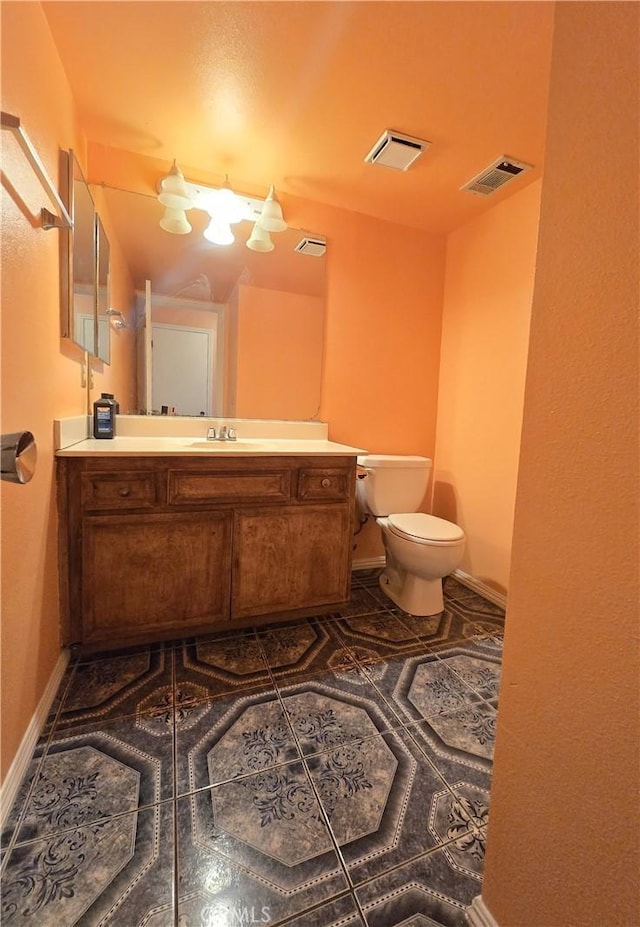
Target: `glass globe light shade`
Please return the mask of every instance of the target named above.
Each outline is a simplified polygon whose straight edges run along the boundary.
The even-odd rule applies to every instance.
[[[216,216],[211,218],[211,221],[203,233],[205,238],[212,243],[220,245],[230,245],[235,241],[235,237],[232,232],[229,223],[222,220]]]
[[[250,236],[246,243],[246,247],[252,251],[261,252],[268,252],[274,250],[274,245],[270,237],[269,233],[256,222],[254,225]]]
[[[189,195],[182,172],[178,168],[174,159],[170,172],[160,183],[160,193],[158,197],[159,202],[166,207],[177,210],[185,210],[191,207],[193,204]]]
[[[267,197],[265,200],[261,215],[258,221],[260,227],[270,232],[286,231],[287,225],[283,217],[281,206],[276,197],[273,186],[271,186]]]
[[[191,232],[192,227],[187,218],[184,210],[167,207],[160,222],[160,227],[164,230],[173,234],[183,235]]]

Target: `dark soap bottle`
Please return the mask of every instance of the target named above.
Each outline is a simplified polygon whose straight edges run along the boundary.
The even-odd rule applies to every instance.
[[[101,398],[95,401],[93,405],[94,412],[93,416],[94,422],[93,430],[95,439],[112,439],[115,435],[115,431],[116,403],[112,394],[102,393]]]

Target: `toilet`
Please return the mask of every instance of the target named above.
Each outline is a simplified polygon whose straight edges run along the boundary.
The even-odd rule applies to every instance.
[[[424,499],[432,463],[429,458],[417,456],[387,455],[364,455],[357,458],[358,465],[356,490],[359,505],[363,513],[372,514],[381,528],[386,557],[386,566],[378,581],[384,593],[405,612],[419,616],[434,615],[444,610],[442,578],[457,568],[462,558],[466,536],[458,525],[440,518],[416,511]]]

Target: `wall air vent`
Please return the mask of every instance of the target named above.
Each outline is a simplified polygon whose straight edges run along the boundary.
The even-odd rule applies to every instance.
[[[295,246],[294,251],[302,254],[313,256],[323,256],[326,251],[326,239],[317,237],[303,237],[298,244]]]
[[[496,161],[471,180],[462,186],[459,190],[466,190],[472,193],[485,196],[490,195],[510,181],[525,172],[531,169],[531,165],[503,156]]]
[[[392,130],[386,130],[371,149],[364,159],[365,162],[383,166],[398,170],[406,171],[415,160],[429,147],[430,142],[398,133]]]

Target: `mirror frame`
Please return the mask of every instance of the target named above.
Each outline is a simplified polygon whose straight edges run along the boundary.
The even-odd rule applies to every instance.
[[[72,221],[72,229],[64,229],[60,237],[60,287],[61,309],[61,336],[69,339],[92,356],[97,356],[98,329],[97,314],[97,251],[96,246],[97,214],[90,190],[72,149],[60,151],[61,197]],[[75,186],[76,182],[82,182],[92,205],[92,214],[89,232],[92,243],[91,266],[93,270],[93,279],[90,284],[90,293],[92,306],[93,334],[91,347],[85,344],[78,329],[75,308],[75,296],[76,292],[75,275],[79,213]]]

